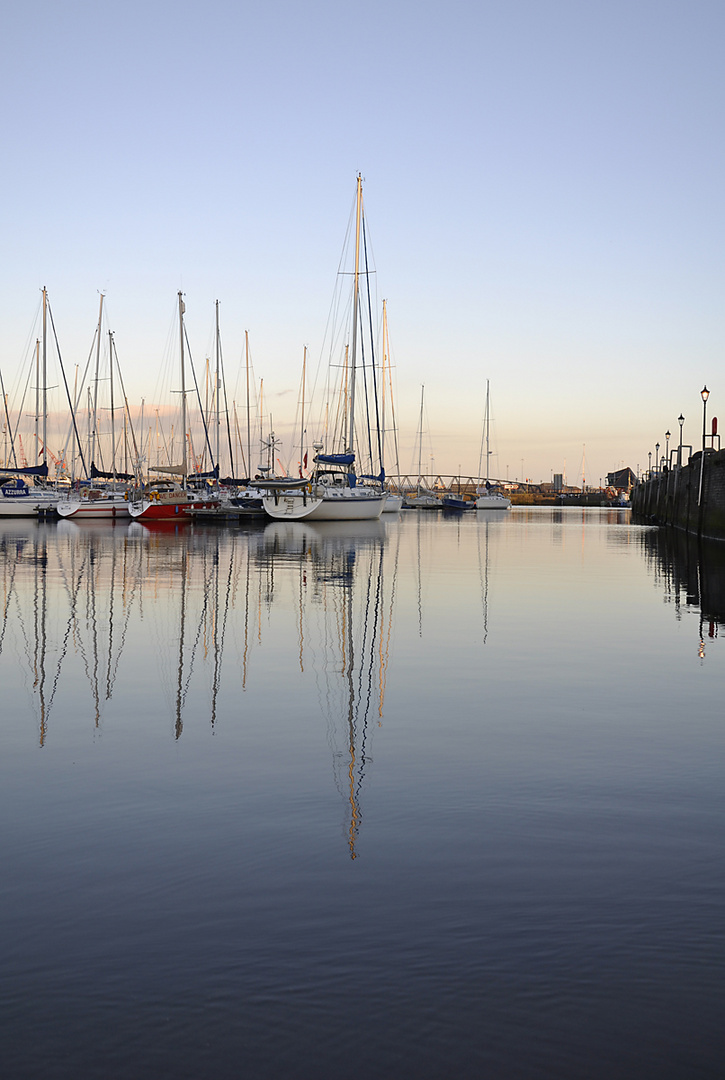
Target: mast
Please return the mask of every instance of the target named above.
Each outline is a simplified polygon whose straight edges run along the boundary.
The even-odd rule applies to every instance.
[[[419,436],[418,472],[419,481],[421,480],[422,448],[423,420],[424,398],[424,383],[421,387],[421,400],[420,413]]]
[[[355,378],[357,339],[358,307],[359,299],[359,270],[360,236],[362,209],[362,181],[361,176],[359,172],[357,179],[356,230],[355,247],[354,288],[353,319],[350,406],[350,421],[346,451],[349,453],[353,452],[354,434],[355,400]]]
[[[387,301],[383,298],[383,331],[382,384],[381,418],[382,430],[382,457],[384,459],[386,427],[385,428],[386,408],[386,371],[387,349]],[[381,469],[384,469],[384,461],[385,460],[381,460]]]
[[[181,383],[182,407],[182,465],[183,485],[186,487],[187,477],[186,421],[185,373],[184,352],[184,328],[183,317],[185,310],[185,306],[182,297],[182,291],[178,292],[179,311],[180,343]]]
[[[218,488],[219,482],[220,440],[220,415],[219,400],[220,378],[220,343],[219,320],[219,302],[217,299],[215,303],[216,325],[216,362],[215,385],[216,407],[216,463],[218,471],[216,480]]]
[[[104,294],[100,293],[100,302],[99,317],[96,338],[96,353],[95,382],[93,399],[91,432],[89,450],[90,465],[93,466],[95,459],[95,450],[97,427],[97,413],[98,387],[100,368],[100,358],[102,314]]]
[[[306,361],[307,347],[305,344],[303,354],[302,384],[301,405],[300,449],[300,463],[299,472],[301,478],[303,473],[305,431],[304,418],[306,367]]]
[[[42,440],[42,464],[46,466],[47,424],[47,290],[43,286],[43,354],[42,377],[42,403],[43,417]]]
[[[489,479],[489,473],[490,451],[489,446],[490,424],[490,410],[489,387],[489,381],[487,378],[486,405],[485,415],[486,421],[486,482],[488,487]]]
[[[246,375],[246,402],[247,424],[247,468],[251,478],[251,425],[250,402],[249,360],[249,332],[245,330],[245,353]]]
[[[36,386],[35,427],[36,453],[36,465],[38,461],[40,436],[39,431],[40,403],[40,386],[41,382],[40,375],[40,341],[36,339]]]
[[[109,369],[110,391],[111,436],[112,466],[113,481],[116,482],[116,452],[115,429],[114,402],[113,360],[113,334],[109,329]]]

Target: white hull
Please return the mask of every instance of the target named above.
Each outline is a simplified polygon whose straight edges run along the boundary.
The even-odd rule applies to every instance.
[[[130,518],[129,503],[124,499],[100,498],[96,500],[80,499],[61,500],[58,504],[57,509],[59,517],[67,519],[109,519],[122,518],[126,519]]]
[[[369,493],[361,489],[344,488],[336,491],[328,491],[321,497],[304,496],[302,492],[287,492],[276,497],[269,495],[263,498],[264,511],[275,520],[338,521],[376,520],[381,516],[386,500],[385,493]]]
[[[403,497],[400,495],[395,495],[391,493],[388,493],[385,505],[383,509],[383,513],[396,513],[402,508],[403,502]]]
[[[511,507],[511,500],[505,497],[498,495],[484,495],[477,498],[475,504],[476,509],[495,510],[493,509],[506,510]]]
[[[0,518],[11,517],[36,517],[39,509],[46,510],[54,509],[58,500],[58,495],[43,493],[39,495],[29,494],[25,496],[16,496],[12,497],[0,496]]]

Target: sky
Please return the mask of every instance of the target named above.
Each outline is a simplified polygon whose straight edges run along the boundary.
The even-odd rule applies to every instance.
[[[703,383],[711,389],[707,417],[723,412],[724,177],[722,52],[725,6],[713,0],[452,0],[446,4],[373,1],[359,7],[328,2],[135,2],[113,5],[43,1],[4,12],[0,70],[2,90],[2,258],[0,264],[0,366],[7,389],[23,380],[42,287],[47,286],[65,367],[84,367],[95,329],[101,290],[131,401],[158,402],[178,291],[184,291],[187,332],[197,364],[212,348],[215,300],[219,300],[225,369],[233,383],[248,330],[255,372],[289,453],[304,345],[317,365],[358,172],[363,176],[367,220],[375,256],[377,296],[387,301],[403,472],[416,467],[421,386],[425,386],[424,456],[438,473],[478,472],[487,378],[491,385],[493,474],[542,481],[562,471],[571,483],[594,482],[622,464],[640,468],[683,413],[685,443],[701,439]]]

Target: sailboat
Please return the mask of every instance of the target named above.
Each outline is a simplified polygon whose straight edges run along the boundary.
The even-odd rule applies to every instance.
[[[48,313],[52,317],[47,291],[44,287],[42,293],[42,349],[40,339],[35,342],[35,439],[39,449],[40,461],[36,458],[36,465],[30,465],[25,461],[19,427],[24,405],[21,401],[14,431],[11,424],[4,384],[1,375],[0,380],[4,406],[6,433],[5,465],[0,478],[0,517],[35,516],[54,515],[59,491],[40,486],[48,481],[49,471],[47,460],[49,453],[55,462],[57,473],[62,464],[48,449],[48,394],[47,363]],[[35,483],[31,487],[23,477],[32,477]],[[18,465],[16,446],[16,439],[22,464]],[[9,449],[7,445],[8,434],[10,439]],[[59,352],[58,357],[62,369]]]
[[[490,391],[489,380],[487,379],[486,399],[484,421],[484,427],[481,451],[483,454],[483,443],[485,439],[486,455],[486,473],[485,486],[477,488],[477,498],[475,503],[476,509],[489,510],[506,510],[511,508],[511,500],[502,494],[495,486],[490,483],[489,475],[490,449]],[[479,476],[481,471],[479,460]]]
[[[314,470],[310,481],[297,481],[268,479],[257,485],[266,492],[263,499],[264,510],[272,518],[278,520],[374,520],[381,516],[387,497],[384,487],[384,470],[381,465],[379,474],[359,476],[355,472],[356,453],[355,411],[358,346],[362,347],[362,329],[359,324],[361,270],[360,265],[362,231],[364,227],[363,215],[362,179],[360,173],[357,178],[355,225],[355,248],[351,354],[349,373],[349,390],[345,388],[344,422],[341,447],[337,452],[323,453],[324,442],[314,442]]]
[[[147,523],[158,522],[177,523],[181,520],[190,520],[193,511],[217,507],[220,501],[218,497],[208,497],[187,488],[188,472],[186,438],[187,422],[184,341],[185,341],[184,318],[185,307],[181,291],[178,295],[179,312],[182,436],[182,464],[163,467],[158,466],[156,471],[181,476],[181,485],[171,480],[161,480],[148,485],[139,498],[131,502],[129,510],[132,518]]]
[[[441,508],[442,504],[440,499],[422,483],[422,449],[424,406],[424,385],[421,385],[421,394],[420,417],[418,436],[418,480],[416,493],[407,495],[403,501],[403,507],[408,509],[431,510],[437,510]]]
[[[108,331],[108,363],[110,394],[111,470],[104,472],[96,466],[96,452],[103,467],[98,430],[98,387],[100,379],[101,344],[104,294],[101,292],[99,316],[95,342],[95,379],[89,421],[89,445],[88,449],[91,482],[101,480],[101,485],[79,485],[68,497],[59,501],[56,509],[59,517],[65,519],[104,519],[129,518],[129,504],[127,491],[119,488],[134,479],[132,474],[118,471],[116,463],[117,448],[115,427],[114,372],[115,345],[112,331]],[[133,439],[133,431],[129,417],[129,425]],[[113,486],[107,487],[109,481]]]

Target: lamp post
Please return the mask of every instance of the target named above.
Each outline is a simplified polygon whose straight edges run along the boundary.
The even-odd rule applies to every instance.
[[[655,471],[659,476],[660,466],[659,454],[660,444],[656,443],[655,450]]]
[[[668,429],[665,434],[666,442],[666,463],[668,470],[670,465],[669,456],[669,442],[671,435],[670,431]]]
[[[705,453],[706,427],[706,406],[709,395],[709,391],[705,384],[701,392],[701,396],[703,401],[703,424],[702,441],[701,466],[698,495],[698,506],[702,506],[702,497]]]
[[[682,454],[683,432],[684,417],[681,413],[678,419],[680,430],[679,440],[678,455],[678,468],[680,468],[682,464]]]
[[[652,453],[651,450],[648,454],[649,463],[648,468],[648,479],[651,479],[651,471],[652,457]]]

